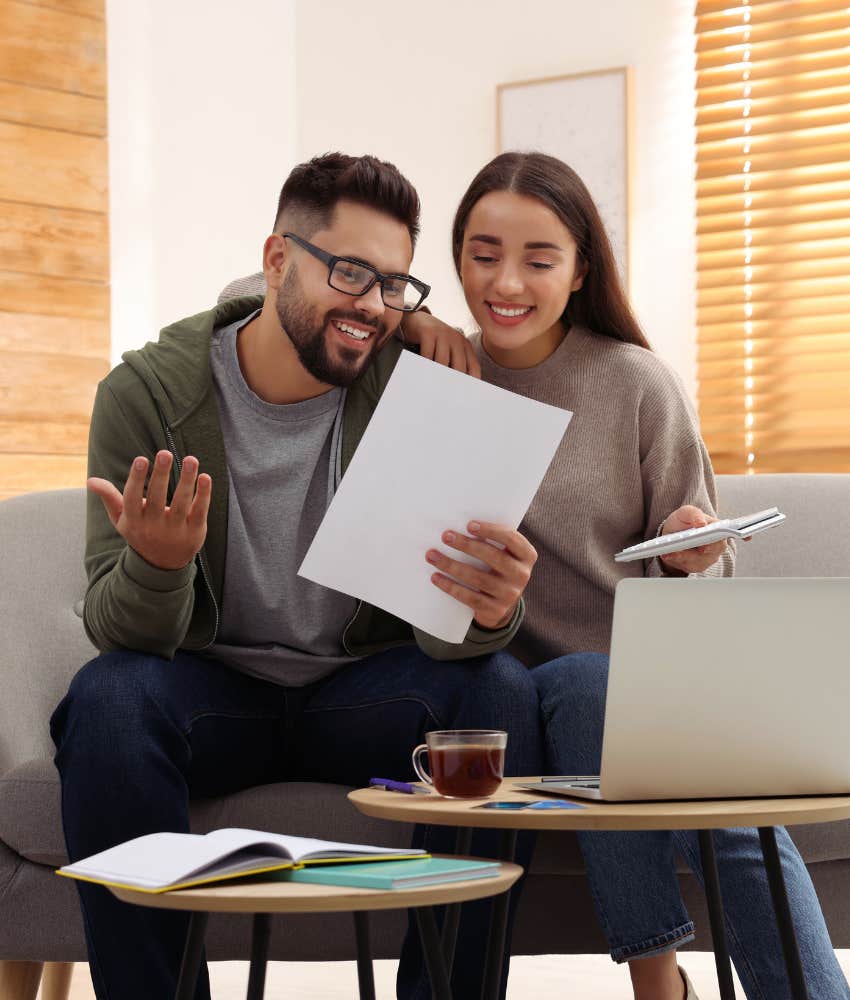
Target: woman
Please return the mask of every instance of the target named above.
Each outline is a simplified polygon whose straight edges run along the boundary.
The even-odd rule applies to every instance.
[[[715,520],[715,489],[712,469],[692,408],[677,377],[650,349],[624,295],[607,237],[593,201],[579,177],[561,161],[538,153],[506,153],[489,162],[477,175],[459,204],[453,227],[453,256],[468,305],[480,331],[472,339],[485,381],[574,412],[572,422],[520,529],[537,549],[539,560],[526,593],[527,614],[511,650],[534,669],[546,730],[549,773],[595,773],[599,772],[607,664],[615,584],[626,575],[732,575],[735,551],[724,542],[672,554],[644,563],[614,563],[614,552],[644,539]],[[615,961],[628,963],[636,1000],[680,1000],[697,996],[676,960],[676,949],[695,936],[679,892],[674,866],[674,848],[701,877],[696,832],[579,833],[597,912]],[[714,834],[732,955],[748,998],[779,1000],[790,994],[756,831],[732,830]],[[811,997],[848,1000],[850,993],[834,955],[816,896],[804,865],[785,830],[776,831]],[[445,327],[436,318],[417,314],[404,327],[427,356],[436,342],[446,351]],[[438,571],[452,568],[449,559],[432,551],[428,557]],[[443,590],[453,586],[442,571],[432,577]],[[444,538],[447,545],[461,549],[465,540]]]

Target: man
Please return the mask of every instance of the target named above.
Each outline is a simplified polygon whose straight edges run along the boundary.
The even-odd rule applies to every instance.
[[[69,855],[75,861],[127,839],[159,830],[187,831],[189,797],[214,795],[292,777],[363,785],[372,774],[407,774],[410,750],[428,728],[495,728],[509,731],[507,772],[538,773],[542,764],[535,689],[524,667],[501,651],[520,625],[521,595],[537,555],[518,532],[483,522],[473,536],[442,537],[443,543],[481,558],[491,569],[486,573],[429,550],[434,583],[475,611],[465,643],[450,646],[386,613],[296,576],[298,568],[402,349],[393,336],[404,313],[418,308],[429,288],[408,274],[418,229],[419,197],[394,166],[371,158],[328,154],[295,168],[283,186],[273,233],[263,244],[266,297],[235,299],[163,330],[159,341],[129,353],[99,386],[91,423],[84,624],[101,653],[77,674],[51,722],[62,783],[63,819]],[[183,916],[119,904],[104,888],[80,884],[92,977],[99,998],[166,998],[174,993],[186,926]],[[457,951],[457,996],[474,995],[480,976],[478,947],[464,948],[462,937]],[[430,996],[415,942],[408,942],[400,983],[403,996]],[[209,996],[205,974],[196,997]]]

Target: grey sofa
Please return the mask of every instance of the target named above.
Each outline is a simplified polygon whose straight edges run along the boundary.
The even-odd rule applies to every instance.
[[[82,489],[20,496],[0,504],[0,551],[2,555],[0,695],[0,1000],[26,1000],[34,995],[41,963],[85,961],[82,927],[73,884],[52,874],[66,859],[61,828],[59,783],[53,764],[47,720],[79,667],[96,653],[84,635],[80,615],[85,584],[82,563],[84,504]],[[788,516],[787,524],[739,549],[738,576],[850,576],[850,475],[767,475],[718,478],[722,513],[741,514],[777,504]],[[360,816],[346,800],[344,787],[303,782],[256,787],[224,798],[194,802],[192,821],[198,832],[224,826],[268,827],[292,833],[374,843],[403,844],[410,829]],[[575,840],[569,833],[540,836],[519,911],[513,947],[518,955],[606,950],[596,924]],[[835,947],[850,948],[850,822],[792,830],[818,889]],[[353,928],[347,916],[277,917],[272,928],[271,958],[285,960],[331,960],[353,958]],[[231,916],[211,919],[207,952],[212,961],[247,957],[249,920]],[[376,957],[395,957],[405,924],[401,913],[374,914],[373,945]],[[695,946],[710,948],[701,893],[692,875],[682,873],[683,893],[701,932]]]

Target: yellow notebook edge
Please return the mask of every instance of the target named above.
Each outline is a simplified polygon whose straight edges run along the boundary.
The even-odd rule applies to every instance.
[[[53,873],[59,876],[112,888],[118,888],[134,892],[153,894],[161,894],[166,892],[203,886],[213,886],[222,882],[270,872],[285,870],[294,870],[313,865],[400,860],[409,860],[431,858],[430,854],[417,853],[400,855],[379,855],[310,859],[298,863],[287,861],[257,868],[176,883],[161,887],[151,888],[68,872],[58,868]]]

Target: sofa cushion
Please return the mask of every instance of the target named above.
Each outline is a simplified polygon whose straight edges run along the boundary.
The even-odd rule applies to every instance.
[[[298,836],[324,837],[345,842],[404,846],[410,842],[413,826],[363,816],[345,799],[348,787],[314,782],[286,782],[254,787],[219,798],[194,800],[189,808],[192,832],[204,833],[214,829],[232,827],[275,830]],[[51,759],[42,759],[21,765],[0,779],[0,839],[16,852],[34,863],[56,867],[68,862],[62,831],[59,777]]]
[[[276,830],[299,836],[316,836],[343,841],[403,846],[410,842],[412,826],[363,816],[346,800],[347,786],[310,782],[283,782],[251,788],[219,798],[193,801],[189,810],[192,831],[202,833],[215,829],[234,826]],[[68,863],[61,827],[59,778],[51,759],[44,759],[21,765],[0,779],[0,840],[17,853],[35,863],[55,867]],[[789,829],[807,863],[850,858],[850,820],[833,823],[797,826]],[[539,834],[530,871],[544,875],[575,875],[584,871],[576,838],[569,834],[548,832]],[[679,871],[688,870],[680,864]]]

